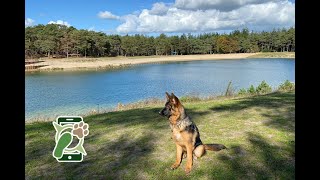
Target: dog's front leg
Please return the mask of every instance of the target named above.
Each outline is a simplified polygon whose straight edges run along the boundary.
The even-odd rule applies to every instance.
[[[186,145],[187,153],[187,161],[185,169],[186,174],[189,174],[191,170],[193,162],[193,147],[191,143],[190,143]]]
[[[176,144],[176,159],[175,163],[171,166],[172,171],[173,170],[180,166],[180,164],[181,162],[183,149],[180,145]]]

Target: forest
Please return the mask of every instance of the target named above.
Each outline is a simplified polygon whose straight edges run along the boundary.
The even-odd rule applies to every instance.
[[[235,30],[228,34],[208,33],[204,33],[196,35],[190,33],[179,35],[167,35],[163,33],[156,37],[139,34],[122,36],[118,35],[108,35],[102,32],[98,32],[81,29],[79,30],[73,27],[68,27],[64,25],[52,24],[44,25],[39,25],[25,28],[25,59],[42,57],[57,58],[66,58],[76,56],[81,57],[131,56],[176,55],[205,54],[245,53],[264,52],[295,52],[295,27],[288,28],[274,29],[271,31],[251,32],[246,28],[239,30]]]

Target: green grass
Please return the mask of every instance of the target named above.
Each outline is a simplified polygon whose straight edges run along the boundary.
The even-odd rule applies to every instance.
[[[175,159],[175,146],[170,137],[169,121],[157,114],[163,106],[153,104],[148,107],[94,115],[84,117],[84,121],[89,124],[90,133],[86,138],[84,146],[88,154],[81,163],[59,163],[51,156],[55,145],[54,138],[55,131],[51,122],[38,122],[26,124],[25,131],[26,140],[25,151],[25,174],[27,179],[140,179],[278,179],[295,179],[295,92],[277,92],[267,95],[209,100],[184,103],[187,112],[195,122],[200,130],[201,138],[204,143],[221,143],[229,148],[218,152],[209,152],[203,157],[194,161],[193,168],[190,175],[186,176],[184,172],[186,162],[184,158],[180,167],[172,172],[169,168]]]
[[[261,52],[260,53],[247,57],[249,58],[295,58],[295,52]]]

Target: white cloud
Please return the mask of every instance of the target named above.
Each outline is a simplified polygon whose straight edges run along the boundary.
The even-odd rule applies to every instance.
[[[194,10],[201,9],[199,10],[216,9],[222,11],[228,11],[239,8],[242,6],[249,4],[260,4],[273,1],[280,1],[278,0],[176,0],[174,6],[180,9],[192,9]]]
[[[51,21],[47,23],[50,24],[55,24],[64,25],[68,27],[71,26],[68,22],[62,20],[59,20],[55,21]]]
[[[98,13],[98,17],[104,19],[119,19],[120,17],[115,15],[108,11],[103,11],[105,12],[100,12]]]
[[[121,33],[126,33],[135,32],[139,32],[135,30],[137,29],[137,27],[139,23],[138,24],[139,20],[138,15],[135,15],[131,14],[129,15],[123,16],[121,19],[125,21],[124,23],[118,26],[116,30]]]
[[[25,25],[26,27],[31,26],[33,25],[35,21],[33,19],[29,18],[28,18],[26,19],[25,20]]]
[[[168,11],[169,7],[168,7],[162,2],[158,2],[160,3],[154,3],[152,9],[150,10],[150,14],[157,15],[162,15],[166,13]]]
[[[258,0],[243,0],[246,4],[230,11],[222,11],[213,8],[204,10],[194,9],[179,9],[176,5],[179,0],[177,0],[175,5],[166,6],[162,3],[154,4],[151,10],[144,9],[138,14],[132,14],[121,17],[123,23],[117,27],[117,32],[122,33],[146,33],[155,32],[159,33],[166,32],[164,33],[175,32],[199,32],[223,30],[232,30],[245,27],[257,29],[270,29],[280,27],[287,27],[294,26],[295,22],[295,4],[286,0],[268,2],[262,3],[254,3]],[[247,4],[250,2],[252,1],[252,4]]]

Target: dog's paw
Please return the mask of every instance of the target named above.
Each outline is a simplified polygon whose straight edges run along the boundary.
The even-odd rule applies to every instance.
[[[177,169],[179,166],[179,164],[174,164],[169,168],[172,170]]]
[[[189,167],[185,168],[185,171],[186,175],[189,175],[191,171],[191,168],[187,168]]]

